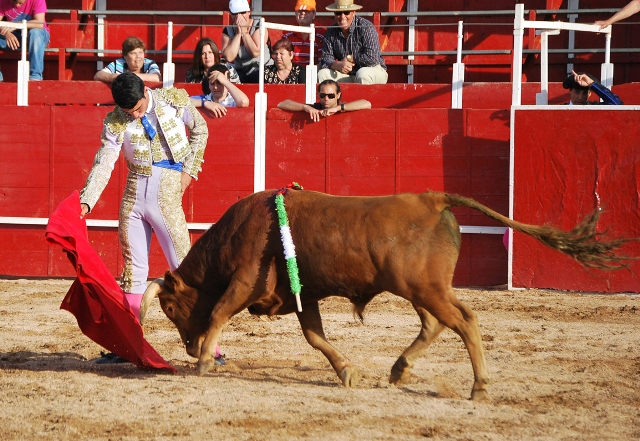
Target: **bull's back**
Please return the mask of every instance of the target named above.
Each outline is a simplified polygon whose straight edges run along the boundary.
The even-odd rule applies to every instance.
[[[296,249],[302,282],[306,290],[341,291],[347,296],[350,290],[355,292],[391,290],[414,280],[418,284],[425,273],[436,270],[430,267],[436,254],[447,254],[446,266],[453,269],[457,260],[459,245],[459,229],[454,217],[446,208],[445,195],[438,193],[408,194],[374,197],[342,197],[307,191],[289,192],[285,199],[293,239]]]

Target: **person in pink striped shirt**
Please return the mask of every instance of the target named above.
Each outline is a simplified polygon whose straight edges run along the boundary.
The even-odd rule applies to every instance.
[[[310,55],[310,34],[296,32],[284,31],[281,36],[292,43],[294,50],[294,55],[292,61],[295,64],[303,66],[309,65]],[[315,0],[297,0],[295,11],[296,20],[299,26],[304,27],[308,27],[314,22],[316,15],[316,4]],[[314,47],[314,65],[317,65],[322,53],[322,49],[324,36],[322,32],[316,29]]]

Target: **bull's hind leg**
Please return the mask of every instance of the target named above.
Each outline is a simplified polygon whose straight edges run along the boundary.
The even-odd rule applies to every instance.
[[[431,295],[424,298],[426,301],[424,306],[441,324],[450,328],[461,337],[469,353],[474,373],[474,383],[471,394],[471,399],[475,401],[490,401],[486,387],[490,380],[487,369],[483,349],[480,330],[476,313],[470,308],[457,299],[451,288],[443,289],[441,295]],[[428,302],[436,298],[438,302]]]
[[[304,335],[308,343],[314,348],[321,351],[329,361],[345,387],[349,387],[354,386],[358,379],[358,375],[356,370],[343,355],[327,342],[323,329],[318,303],[304,304],[303,312],[296,312],[299,321]]]
[[[410,377],[412,368],[415,362],[442,331],[444,327],[437,319],[424,309],[413,305],[420,318],[422,326],[419,334],[410,346],[406,348],[402,354],[397,360],[391,370],[389,383],[399,385],[408,381]]]

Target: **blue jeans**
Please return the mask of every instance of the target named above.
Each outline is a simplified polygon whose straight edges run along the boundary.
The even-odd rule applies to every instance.
[[[50,40],[50,34],[46,29],[33,28],[28,30],[27,42],[28,58],[30,65],[30,80],[43,80],[42,74],[44,69],[44,51]],[[8,48],[5,36],[0,36],[0,49],[6,49]],[[13,33],[21,42],[21,30],[13,31]]]

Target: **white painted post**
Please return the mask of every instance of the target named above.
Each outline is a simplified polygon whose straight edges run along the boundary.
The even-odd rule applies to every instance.
[[[317,82],[317,70],[314,58],[315,46],[315,24],[310,25],[312,31],[309,36],[310,46],[310,55],[309,64],[307,67],[306,72],[305,99],[305,103],[315,103],[315,86]]]
[[[522,60],[524,27],[524,4],[518,3],[515,7],[514,30],[514,45],[512,89],[512,105],[520,105],[521,103]]]
[[[458,21],[458,28],[457,51],[457,62],[453,66],[452,89],[452,109],[462,109],[462,94],[464,79],[464,65],[462,62],[463,30],[463,21]]]
[[[175,80],[175,65],[172,61],[173,27],[173,24],[170,20],[168,23],[167,48],[167,62],[163,66],[163,87],[168,88],[172,88]]]
[[[558,30],[546,30],[544,31],[536,31],[536,34],[541,34],[541,92],[536,95],[536,105],[548,105],[548,35],[557,35],[561,32]]]
[[[17,93],[17,106],[28,106],[28,88],[30,64],[27,58],[27,39],[28,29],[26,20],[22,20],[21,39],[21,60],[18,61]]]
[[[415,51],[415,23],[418,18],[414,16],[408,18],[408,24],[409,24],[407,40],[407,50],[411,52]],[[415,68],[412,62],[415,58],[414,54],[407,57],[410,63],[407,67],[407,83],[412,84],[414,83],[414,70]],[[418,12],[418,0],[409,0],[407,4],[407,12]]]
[[[98,50],[103,50],[105,46],[105,28],[104,23],[105,15],[97,15],[97,20],[96,41]],[[97,11],[106,11],[107,7],[106,0],[96,0],[95,9]],[[97,70],[102,70],[104,66],[102,59],[97,62]],[[97,56],[101,58],[105,56],[105,52],[98,52]]]
[[[569,30],[568,35],[568,49],[575,49],[575,30]],[[568,9],[573,10],[579,10],[579,0],[568,0]],[[570,23],[575,23],[578,16],[578,14],[568,14],[567,18]],[[574,62],[567,63],[567,74],[569,74],[573,71],[574,67]],[[573,60],[575,56],[574,53],[570,53],[566,55],[569,60]]]
[[[266,127],[267,105],[267,95],[264,91],[264,71],[265,57],[264,48],[266,40],[267,29],[274,29],[309,33],[311,46],[312,48],[315,40],[315,29],[313,25],[306,27],[294,26],[265,22],[264,18],[260,18],[260,44],[259,67],[259,89],[255,96],[255,108],[254,128],[255,132],[254,149],[254,192],[265,190],[266,180]],[[317,73],[315,67],[307,69],[307,82],[305,92],[305,98],[311,102],[315,102],[315,85],[317,81]],[[310,54],[310,62],[313,63],[313,48]]]
[[[259,89],[255,96],[255,109],[254,128],[255,132],[254,149],[254,192],[264,191],[266,183],[266,170],[265,172],[266,163],[265,159],[266,153],[266,124],[267,102],[267,96],[264,90],[264,64],[265,60],[264,47],[266,40],[266,31],[264,18],[261,18],[259,30],[260,34],[259,78]]]
[[[610,89],[613,85],[613,77],[614,65],[610,61],[611,39],[611,29],[612,31],[611,25],[606,28],[602,31],[606,32],[605,41],[606,45],[605,50],[605,61],[601,67],[601,83],[606,87]]]

